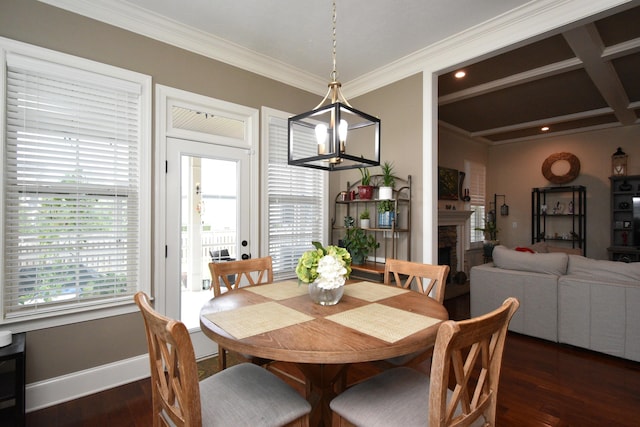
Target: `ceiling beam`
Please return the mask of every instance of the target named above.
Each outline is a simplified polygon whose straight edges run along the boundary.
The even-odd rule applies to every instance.
[[[637,118],[633,110],[629,108],[629,99],[612,63],[603,59],[604,45],[595,25],[591,23],[584,26],[578,27],[563,33],[565,39],[578,58],[582,60],[585,70],[604,99],[613,110],[617,118],[623,126],[634,124]]]

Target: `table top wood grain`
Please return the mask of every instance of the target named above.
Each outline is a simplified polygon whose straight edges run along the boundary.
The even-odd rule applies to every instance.
[[[212,299],[203,306],[200,313],[201,328],[207,336],[229,350],[278,361],[315,364],[346,364],[385,359],[412,353],[433,346],[439,325],[442,320],[448,319],[448,313],[443,305],[422,294],[397,288],[398,292],[390,292],[389,285],[366,282],[357,282],[345,285],[345,294],[336,306],[322,306],[314,303],[306,292],[306,285],[299,285],[292,280],[264,286],[299,286],[304,287],[300,292],[291,288],[293,296],[287,297],[287,292],[279,292],[276,300],[263,293],[252,292],[249,288],[241,288]],[[304,321],[242,338],[237,338],[224,328],[210,320],[212,314],[226,312],[233,315],[233,310],[274,302],[303,314]],[[412,326],[414,322],[401,314],[418,315],[413,320],[425,320],[426,327],[392,342],[330,320],[331,316],[342,314],[360,314],[359,321],[367,322],[367,315],[370,322],[380,322],[380,317],[375,315],[382,306],[384,314],[395,313],[399,316],[387,316],[381,328],[388,326],[401,331]],[[359,312],[348,311],[361,308]],[[396,312],[387,308],[401,310]],[[266,319],[254,319],[258,322]]]

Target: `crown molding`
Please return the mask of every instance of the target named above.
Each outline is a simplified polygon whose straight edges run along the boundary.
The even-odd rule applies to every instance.
[[[41,2],[111,25],[187,50],[286,84],[322,96],[326,90],[327,80],[287,64],[220,38],[180,23],[131,4],[115,0],[38,0]]]

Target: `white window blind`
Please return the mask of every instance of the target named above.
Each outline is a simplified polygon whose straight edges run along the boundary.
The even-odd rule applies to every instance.
[[[38,317],[131,301],[131,296],[138,290],[140,274],[140,254],[149,248],[141,240],[141,101],[142,89],[139,83],[17,54],[8,54],[6,58],[6,123],[3,198],[3,318]]]
[[[302,253],[313,248],[312,241],[319,241],[325,245],[327,201],[326,191],[327,185],[327,172],[308,168],[288,165],[287,128],[287,118],[269,115],[268,122],[267,195],[268,228],[267,237],[269,254],[273,259],[274,278],[279,279],[295,277],[295,268]],[[315,138],[311,133],[309,138]]]
[[[486,193],[486,169],[484,165],[476,162],[465,161],[465,167],[468,178],[469,176],[470,210],[473,212],[470,217],[470,243],[481,242],[485,239],[483,232],[475,230],[477,228],[484,228]]]

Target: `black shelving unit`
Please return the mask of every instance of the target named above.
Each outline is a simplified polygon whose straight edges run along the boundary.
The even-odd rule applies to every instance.
[[[634,175],[632,176],[610,176],[610,181],[611,205],[610,203],[611,223],[610,227],[611,233],[611,245],[608,250],[610,260],[628,262],[640,262],[640,241],[635,241],[633,229],[633,196],[640,196],[640,175]]]
[[[532,188],[532,230],[531,243],[548,242],[555,245],[581,249],[584,256],[586,256],[586,186],[561,186],[555,187]]]

